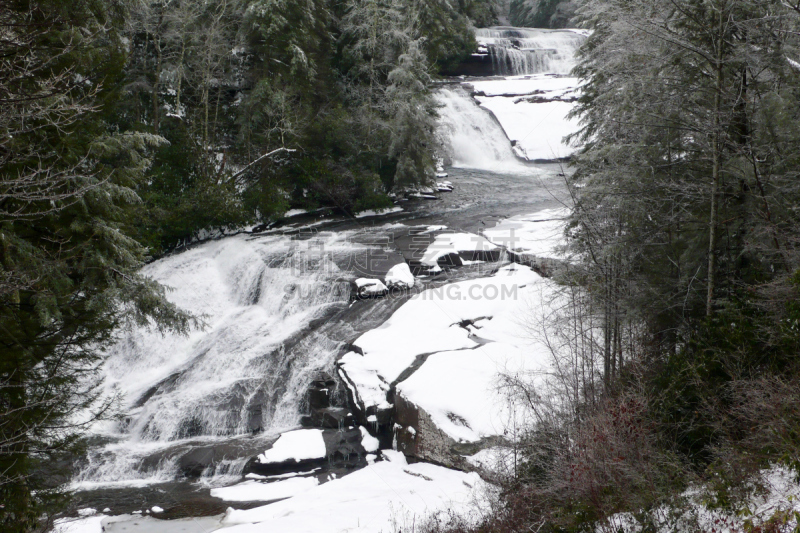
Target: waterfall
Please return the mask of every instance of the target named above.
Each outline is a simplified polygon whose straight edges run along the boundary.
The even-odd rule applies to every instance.
[[[490,113],[479,106],[463,87],[456,86],[439,90],[438,97],[441,106],[440,110],[439,133],[451,164],[456,167],[490,170],[497,172],[510,171],[518,171],[524,168],[524,164],[514,155],[510,142],[502,128]]]
[[[586,38],[583,33],[570,30],[555,30],[503,27],[476,29],[476,36],[479,43],[487,48],[492,60],[494,72],[499,75],[522,75],[548,73],[563,75],[569,74],[575,64],[574,55]]]
[[[177,473],[175,457],[192,449],[193,444],[221,442],[256,433],[269,436],[298,424],[301,399],[316,372],[331,368],[340,345],[327,330],[324,319],[349,304],[349,270],[367,246],[351,242],[352,232],[262,236],[241,235],[207,243],[148,265],[142,273],[173,289],[169,300],[201,317],[206,327],[183,336],[139,328],[121,332],[103,367],[108,394],[122,397],[123,419],[98,429],[98,433],[109,439],[109,444],[91,451],[87,465],[75,480],[78,486],[125,480],[162,481],[174,478]],[[222,472],[207,472],[210,477]]]

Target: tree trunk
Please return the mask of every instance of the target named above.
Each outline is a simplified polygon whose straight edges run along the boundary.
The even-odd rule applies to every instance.
[[[717,228],[719,213],[719,189],[721,158],[721,123],[720,119],[722,83],[722,64],[724,40],[723,27],[723,11],[720,9],[718,27],[715,72],[715,89],[713,111],[713,120],[712,163],[711,204],[709,222],[708,274],[706,308],[706,316],[711,316],[713,312],[713,307],[716,285],[716,269],[717,257],[716,253],[717,241]]]

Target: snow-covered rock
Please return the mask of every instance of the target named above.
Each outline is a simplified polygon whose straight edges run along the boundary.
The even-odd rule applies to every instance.
[[[576,119],[566,117],[574,106],[573,100],[579,95],[580,80],[576,78],[554,76],[546,74],[510,77],[505,79],[481,81],[472,83],[476,100],[496,118],[508,138],[514,146],[514,152],[518,157],[529,160],[549,160],[565,158],[574,153],[575,148],[563,142],[564,137],[577,131],[579,127]]]
[[[356,533],[370,533],[403,530],[421,522],[426,517],[440,513],[446,518],[446,512],[462,514],[467,518],[478,519],[477,513],[485,511],[481,508],[482,496],[489,488],[477,474],[460,472],[429,464],[407,464],[400,453],[396,461],[389,449],[385,456],[393,460],[377,462],[353,473],[312,488],[286,500],[248,510],[228,510],[223,521],[228,533],[253,533],[267,531],[271,533],[338,533],[344,531]]]
[[[386,286],[379,279],[365,278],[357,278],[355,281],[358,298],[369,298],[378,297],[387,294],[388,290]]]
[[[476,442],[484,438],[506,433],[515,424],[513,406],[502,387],[504,376],[527,376],[546,367],[549,354],[541,350],[537,352],[520,348],[509,342],[498,341],[479,345],[471,349],[435,353],[429,356],[421,367],[407,379],[398,384],[395,397],[426,411],[432,422],[455,442]],[[415,425],[410,421],[402,420],[398,417],[397,422],[402,425]],[[417,435],[417,446],[424,446]],[[522,344],[524,339],[510,339]]]
[[[504,374],[543,371],[549,361],[549,352],[533,340],[526,329],[525,317],[531,315],[531,308],[542,305],[551,290],[552,284],[524,266],[512,264],[498,270],[495,276],[460,282],[422,292],[398,309],[383,326],[363,334],[354,344],[361,350],[348,352],[339,360],[339,372],[363,418],[377,414],[376,421],[395,406],[388,399],[393,396],[397,403],[396,418],[403,428],[398,431],[398,445],[408,454],[446,464],[455,464],[449,448],[454,444],[478,444],[504,432],[512,418],[505,397],[497,392],[497,385]]]
[[[387,273],[385,277],[385,283],[387,287],[394,288],[409,289],[413,287],[415,283],[415,279],[407,263],[399,263],[391,268]]]
[[[430,268],[449,266],[461,266],[463,260],[474,261],[498,261],[500,254],[501,248],[480,235],[467,233],[445,233],[436,236],[434,242],[430,244],[419,262]],[[453,257],[457,256],[460,260]]]
[[[227,501],[271,501],[291,497],[316,487],[320,483],[316,477],[294,477],[286,479],[270,482],[251,480],[226,487],[211,489],[211,496]]]
[[[362,438],[361,442],[362,446],[367,452],[371,453],[378,452],[380,445],[379,440],[371,435],[367,429],[362,426],[359,428],[362,434]]]
[[[316,429],[304,429],[283,433],[272,447],[257,457],[257,463],[262,464],[271,464],[292,461],[297,463],[309,460],[320,459],[326,457],[326,448],[322,430]]]

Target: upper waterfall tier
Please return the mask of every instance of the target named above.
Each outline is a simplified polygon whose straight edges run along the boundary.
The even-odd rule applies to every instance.
[[[575,64],[575,53],[586,39],[586,33],[578,30],[556,30],[504,27],[476,29],[476,37],[481,47],[485,48],[492,61],[492,69],[495,75],[521,75],[547,73],[558,74],[569,74]]]

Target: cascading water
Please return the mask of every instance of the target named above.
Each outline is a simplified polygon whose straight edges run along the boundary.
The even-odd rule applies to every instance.
[[[351,242],[351,232],[344,231],[303,238],[284,236],[238,236],[204,244],[148,265],[143,273],[174,289],[169,296],[174,303],[201,316],[207,326],[184,337],[138,328],[122,333],[103,368],[109,393],[122,396],[125,418],[100,430],[112,442],[89,453],[88,464],[75,480],[77,487],[124,481],[166,481],[177,475],[177,458],[199,442],[229,442],[241,436],[257,433],[268,436],[298,425],[299,407],[305,389],[319,370],[330,370],[341,343],[327,335],[324,326],[313,329],[315,321],[345,307],[349,301],[349,267],[368,246]],[[241,470],[247,455],[222,465],[229,474]]]
[[[451,164],[457,167],[471,168],[496,171],[517,171],[524,168],[524,164],[515,157],[508,139],[502,128],[488,111],[479,107],[466,90],[458,85],[439,90],[438,97],[441,106],[440,110],[439,133]]]
[[[575,53],[585,40],[585,33],[569,30],[555,30],[503,27],[476,30],[476,36],[479,43],[487,48],[492,60],[494,73],[500,75],[524,75],[546,73],[564,75],[569,74],[575,64]]]

